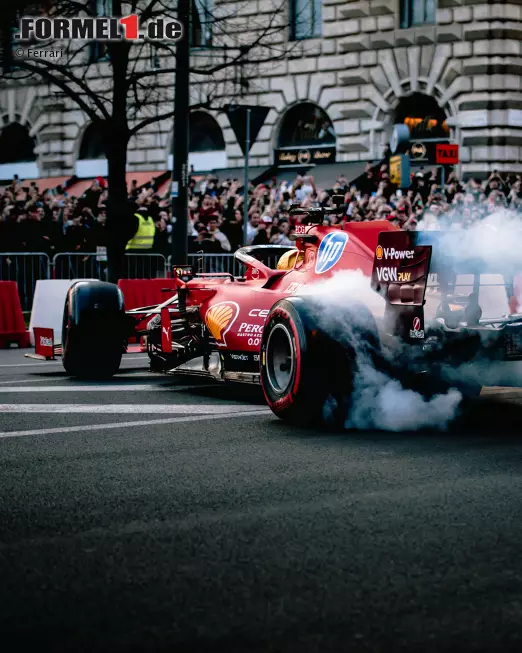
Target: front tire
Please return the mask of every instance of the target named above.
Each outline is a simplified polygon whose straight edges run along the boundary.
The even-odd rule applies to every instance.
[[[62,334],[62,358],[64,368],[69,375],[82,379],[109,379],[119,370],[125,345],[125,316],[123,296],[119,288],[113,284],[97,281],[79,281],[71,286],[67,294],[64,311]]]

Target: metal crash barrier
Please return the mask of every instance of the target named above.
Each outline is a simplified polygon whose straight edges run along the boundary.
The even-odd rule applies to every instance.
[[[230,273],[235,277],[239,277],[245,275],[245,265],[235,258],[234,254],[216,254],[194,253],[188,255],[188,264],[193,266],[194,270],[201,273]],[[263,256],[263,261],[268,267],[276,269],[281,254],[280,250],[276,253]],[[172,256],[168,257],[168,269],[172,270]]]
[[[107,281],[107,264],[106,255],[98,253],[69,253],[58,253],[52,259],[52,279],[98,279],[102,281]],[[162,254],[125,254],[125,278],[132,279],[163,278],[167,277],[167,260]]]
[[[30,253],[8,252],[0,254],[0,281],[13,281],[17,282],[21,306],[23,311],[30,311],[32,305],[36,283],[39,280],[49,279],[51,272],[51,262],[50,258],[46,253],[40,252]]]

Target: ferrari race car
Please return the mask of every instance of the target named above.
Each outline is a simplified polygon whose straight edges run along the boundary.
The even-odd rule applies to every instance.
[[[219,380],[260,384],[269,407],[278,417],[296,423],[309,423],[323,419],[324,402],[334,397],[338,419],[343,419],[356,397],[354,390],[358,374],[365,365],[429,396],[455,385],[470,395],[480,391],[483,379],[463,382],[457,371],[465,364],[487,360],[507,361],[522,360],[522,315],[513,304],[515,270],[504,260],[492,263],[474,259],[465,251],[449,251],[443,239],[448,235],[440,232],[402,232],[385,220],[323,227],[324,216],[339,211],[335,208],[293,208],[291,212],[304,214],[303,223],[296,226],[293,248],[281,248],[277,270],[267,266],[262,259],[273,252],[274,246],[242,247],[234,256],[246,267],[243,278],[226,273],[197,274],[189,265],[174,269],[176,288],[161,304],[125,311],[123,294],[115,284],[88,280],[76,282],[68,291],[63,314],[62,351],[64,369],[72,376],[85,378],[110,377],[118,371],[129,337],[143,338],[153,372],[205,375]],[[511,297],[511,312],[483,317],[481,279],[487,274],[500,276],[506,306]],[[368,291],[341,292],[354,276],[365,281]],[[464,275],[468,291],[457,293],[458,280]],[[331,281],[335,292],[326,290]],[[37,341],[36,354],[42,354]],[[368,302],[369,295],[379,301]]]

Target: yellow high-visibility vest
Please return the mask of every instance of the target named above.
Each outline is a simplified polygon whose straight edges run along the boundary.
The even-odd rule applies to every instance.
[[[150,218],[145,218],[138,213],[134,214],[138,219],[139,223],[138,230],[132,239],[128,243],[126,247],[127,250],[132,249],[149,250],[153,248],[154,237],[155,233],[155,226],[154,221]]]

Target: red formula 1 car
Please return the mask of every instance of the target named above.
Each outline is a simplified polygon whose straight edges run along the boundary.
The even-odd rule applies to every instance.
[[[405,384],[431,392],[439,391],[442,368],[458,369],[459,365],[485,356],[498,360],[522,360],[522,313],[484,320],[479,302],[480,277],[484,266],[465,257],[446,259],[438,249],[436,232],[401,232],[387,222],[347,223],[343,227],[323,226],[324,215],[338,209],[294,209],[292,213],[305,213],[304,223],[296,227],[295,248],[283,248],[277,269],[269,268],[261,259],[274,248],[269,246],[245,247],[234,254],[247,270],[241,279],[226,273],[196,274],[188,265],[175,270],[177,291],[159,305],[125,311],[123,295],[116,285],[94,281],[79,281],[70,288],[65,303],[62,338],[64,367],[71,375],[81,377],[110,376],[117,371],[129,336],[145,337],[152,371],[203,374],[221,380],[260,383],[270,408],[278,417],[300,423],[321,419],[323,407],[328,397],[334,397],[341,417],[349,410],[356,367],[363,360]],[[371,296],[382,297],[383,313],[377,317],[361,296],[330,298],[327,308],[319,297],[303,290],[342,271],[358,271],[367,278]],[[471,293],[455,293],[456,273],[471,275]],[[509,295],[513,272],[501,269]],[[436,305],[430,317],[426,312],[427,299]],[[201,360],[201,366],[187,368],[188,361]],[[475,383],[465,388],[473,393],[481,386]],[[451,385],[458,385],[459,379],[452,378]]]

